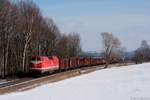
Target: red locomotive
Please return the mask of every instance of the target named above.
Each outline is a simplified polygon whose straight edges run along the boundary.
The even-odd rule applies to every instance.
[[[36,57],[32,57],[30,64],[30,70],[29,68],[30,72],[35,73],[43,73],[51,71],[58,70],[59,68],[59,59],[55,56],[50,57],[44,56],[34,56]]]
[[[32,57],[30,64],[30,68],[29,69],[31,73],[36,73],[41,74],[47,72],[52,72],[56,70],[65,70],[79,68],[79,67],[92,66],[105,64],[105,61],[103,59],[99,58],[82,57],[75,57],[63,59],[61,59],[55,56],[50,57],[44,56],[34,56],[36,57]]]

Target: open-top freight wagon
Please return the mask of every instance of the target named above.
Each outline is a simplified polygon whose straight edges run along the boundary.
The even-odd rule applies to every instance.
[[[30,73],[32,73],[41,74],[47,72],[52,72],[58,70],[65,70],[79,68],[79,67],[92,66],[105,64],[105,61],[103,59],[99,58],[82,57],[75,57],[63,59],[59,58],[55,56],[50,57],[44,56],[36,56],[32,57],[30,64],[30,69],[29,67]]]

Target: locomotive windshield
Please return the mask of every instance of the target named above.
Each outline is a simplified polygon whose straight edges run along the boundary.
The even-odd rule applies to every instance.
[[[30,62],[32,64],[37,64],[41,63],[41,58],[39,57],[33,57]]]
[[[40,57],[34,57],[30,60],[33,61],[41,61]]]

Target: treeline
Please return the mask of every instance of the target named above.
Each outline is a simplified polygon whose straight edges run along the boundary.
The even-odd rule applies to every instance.
[[[135,49],[134,54],[133,61],[135,61],[137,63],[149,62],[150,60],[150,46],[147,42],[146,40],[142,40],[141,42],[141,46],[136,50]]]
[[[131,53],[128,53],[125,47],[122,47],[120,39],[112,34],[112,33],[107,32],[103,32],[101,33],[103,48],[102,55],[106,62],[106,66],[104,67],[109,67],[107,66],[111,63],[119,63],[134,62],[137,64],[138,63],[149,62],[150,60],[150,46],[147,42],[146,40],[142,40],[141,42],[141,46],[137,49]]]
[[[31,57],[37,55],[45,55],[50,56],[55,55],[64,58],[75,56],[79,56],[78,55],[81,50],[80,43],[80,37],[78,33],[74,33],[67,35],[61,34],[58,27],[57,26],[53,21],[53,20],[48,18],[44,18],[40,11],[40,10],[32,1],[26,0],[21,0],[13,2],[9,0],[0,0],[0,77],[4,77],[8,75],[14,75],[19,72],[28,72],[29,62]]]

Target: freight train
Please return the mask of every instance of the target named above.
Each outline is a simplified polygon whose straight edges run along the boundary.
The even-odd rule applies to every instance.
[[[60,71],[65,70],[73,69],[83,67],[89,66],[93,66],[105,64],[105,60],[101,58],[97,58],[85,57],[74,57],[70,58],[62,59],[56,56],[46,57],[48,56],[35,56],[31,58],[30,66],[29,69],[30,73],[41,74],[48,72]]]

